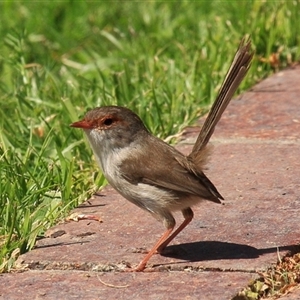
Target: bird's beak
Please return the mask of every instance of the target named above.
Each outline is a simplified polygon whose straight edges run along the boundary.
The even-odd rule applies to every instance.
[[[71,124],[69,125],[72,127],[86,129],[92,129],[93,127],[92,123],[87,121],[83,119],[83,120],[78,121]]]

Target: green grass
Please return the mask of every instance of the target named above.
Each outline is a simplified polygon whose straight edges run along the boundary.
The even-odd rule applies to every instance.
[[[300,1],[187,1],[100,2],[74,1],[55,2],[1,1],[0,6],[1,16],[0,31],[1,35],[0,48],[0,176],[0,271],[9,271],[17,255],[32,248],[37,237],[105,183],[91,156],[91,151],[79,130],[70,128],[69,124],[82,116],[87,109],[106,104],[115,104],[129,107],[140,115],[152,132],[163,138],[176,134],[185,126],[193,123],[212,103],[241,38],[245,35],[250,35],[256,52],[250,73],[240,89],[246,89],[278,68],[282,68],[299,59]],[[269,57],[273,54],[278,55],[278,65],[270,64]]]

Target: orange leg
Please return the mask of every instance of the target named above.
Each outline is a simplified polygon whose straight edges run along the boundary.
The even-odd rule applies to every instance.
[[[158,246],[157,251],[159,253],[161,253],[165,248],[180,232],[190,223],[193,218],[194,215],[192,210],[190,209],[192,208],[188,208],[182,211],[185,219],[182,223],[170,236],[166,238],[166,240],[161,243],[162,244]]]
[[[173,229],[174,228],[168,228],[162,236],[157,242],[155,245],[148,253],[135,269],[131,271],[138,271],[136,272],[143,271],[145,268],[147,263],[154,253],[156,253],[161,243],[163,243],[168,237],[171,233]]]
[[[192,221],[194,215],[192,210],[190,209],[192,208],[187,208],[183,210],[182,211],[183,215],[185,219],[181,225],[171,234],[174,228],[175,224],[175,222],[170,223],[173,225],[169,224],[170,228],[168,228],[155,245],[148,253],[135,269],[131,269],[126,271],[135,271],[139,272],[144,270],[146,266],[147,263],[154,253],[158,252],[161,253],[166,246],[191,222]]]

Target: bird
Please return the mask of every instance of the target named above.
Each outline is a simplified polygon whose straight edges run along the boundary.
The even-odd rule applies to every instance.
[[[138,115],[128,108],[119,106],[104,106],[95,108],[87,112],[82,120],[73,123],[69,126],[83,129],[93,150],[94,156],[109,184],[125,198],[142,209],[147,211],[164,225],[165,231],[152,248],[133,271],[143,271],[152,255],[157,252],[162,253],[165,248],[191,221],[194,216],[192,207],[207,200],[217,203],[222,203],[223,197],[214,185],[204,173],[203,170],[211,153],[211,148],[208,144],[216,126],[238,87],[249,70],[253,56],[251,49],[251,41],[243,38],[239,45],[216,99],[203,125],[190,154],[184,155],[173,147],[155,136],[149,131]],[[173,215],[174,211],[181,211],[185,220],[174,230],[176,223]]]

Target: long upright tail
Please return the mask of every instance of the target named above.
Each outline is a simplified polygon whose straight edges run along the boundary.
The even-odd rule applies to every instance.
[[[246,41],[243,38],[236,53],[229,69],[221,87],[217,97],[206,119],[191,153],[188,157],[192,160],[196,162],[202,159],[197,155],[201,155],[203,150],[209,141],[211,137],[218,122],[233,96],[236,90],[245,76],[250,66],[253,55],[250,49],[251,48],[251,44],[250,40]]]

